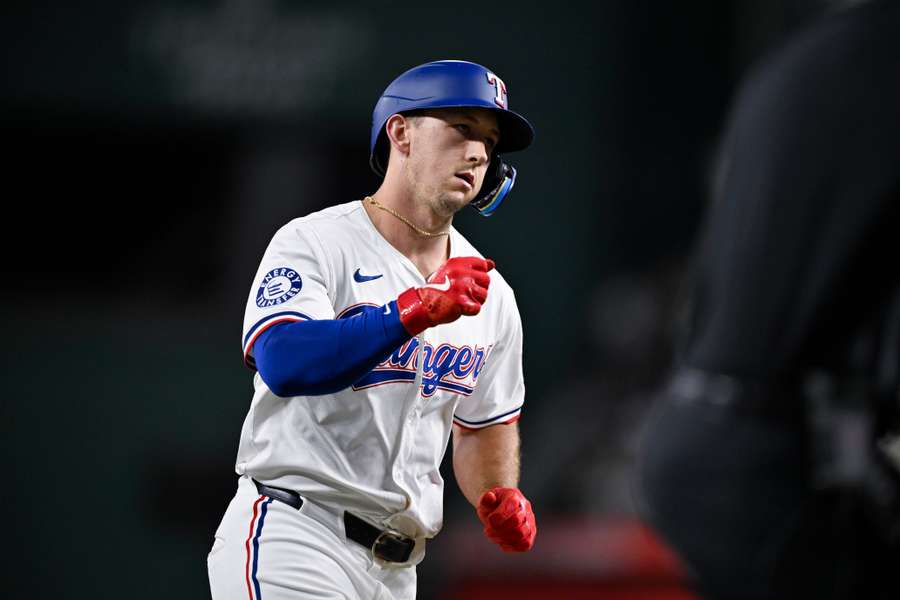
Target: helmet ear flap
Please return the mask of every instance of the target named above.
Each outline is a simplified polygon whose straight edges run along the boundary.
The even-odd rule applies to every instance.
[[[495,155],[487,172],[479,193],[470,204],[474,208],[483,216],[487,217],[492,215],[497,209],[511,190],[515,182],[516,176],[516,169],[502,161],[499,155]]]

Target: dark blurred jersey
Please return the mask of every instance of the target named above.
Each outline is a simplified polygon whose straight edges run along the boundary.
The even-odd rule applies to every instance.
[[[691,331],[685,349],[685,364],[708,370],[760,378],[783,377],[813,367],[847,370],[849,341],[884,308],[900,276],[900,2],[874,2],[859,9],[837,14],[793,39],[742,88],[724,138],[720,177],[699,257]]]

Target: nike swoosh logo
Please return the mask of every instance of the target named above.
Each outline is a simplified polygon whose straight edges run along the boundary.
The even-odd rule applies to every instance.
[[[356,282],[361,283],[381,278],[384,274],[381,274],[370,276],[360,274],[360,269],[357,269],[354,273],[353,277]]]
[[[439,284],[433,283],[427,284],[422,287],[429,288],[444,292],[450,290],[451,283],[448,276],[445,276],[443,283]]]
[[[386,304],[388,305],[385,305],[383,313],[384,315],[388,315],[391,314],[391,309],[390,304]]]

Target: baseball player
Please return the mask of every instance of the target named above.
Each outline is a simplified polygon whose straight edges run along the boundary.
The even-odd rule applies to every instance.
[[[513,292],[496,270],[452,225],[453,214],[469,204],[488,216],[500,205],[514,184],[516,173],[500,156],[529,146],[534,130],[524,118],[508,109],[506,84],[494,73],[469,61],[438,61],[412,68],[390,84],[374,107],[370,165],[385,180],[374,195],[293,220],[278,231],[265,252],[248,299],[242,338],[245,363],[254,370],[254,396],[242,429],[237,459],[238,489],[223,518],[207,561],[213,599],[415,598],[415,565],[423,559],[427,541],[441,529],[443,484],[439,468],[452,431],[454,474],[463,493],[475,508],[487,537],[506,551],[527,551],[534,543],[536,527],[531,505],[518,488],[518,420],[523,403],[522,328]]]

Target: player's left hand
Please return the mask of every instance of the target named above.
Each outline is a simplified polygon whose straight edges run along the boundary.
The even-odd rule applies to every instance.
[[[484,530],[486,537],[500,546],[505,552],[525,552],[532,548],[536,534],[536,523],[531,504],[517,488],[494,487],[483,494],[479,500],[477,513],[484,526]]]

